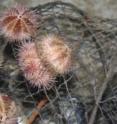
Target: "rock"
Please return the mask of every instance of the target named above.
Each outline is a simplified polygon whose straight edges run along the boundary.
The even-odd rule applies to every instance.
[[[3,90],[9,93],[10,92],[12,96],[20,102],[18,103],[27,103],[24,108],[24,112],[28,113],[35,107],[35,103],[43,97],[48,96],[50,101],[50,103],[44,108],[40,112],[42,119],[37,119],[37,123],[40,122],[40,124],[58,124],[56,123],[63,124],[68,121],[75,123],[77,119],[72,116],[68,119],[68,116],[72,109],[70,102],[72,100],[74,101],[75,109],[77,112],[75,111],[78,116],[77,118],[81,118],[80,122],[77,123],[82,123],[82,118],[84,121],[84,109],[77,103],[79,99],[75,98],[75,100],[71,98],[67,98],[68,95],[73,95],[79,98],[81,103],[86,104],[87,108],[86,107],[86,112],[91,112],[92,106],[97,97],[99,93],[103,83],[106,77],[106,74],[109,69],[111,64],[113,65],[114,72],[116,72],[116,64],[117,44],[116,40],[117,32],[117,21],[108,19],[92,18],[82,11],[71,4],[59,2],[53,2],[55,3],[50,3],[42,5],[32,8],[40,17],[39,24],[40,22],[37,39],[49,33],[54,33],[60,35],[67,40],[68,45],[72,48],[74,61],[74,65],[72,71],[67,75],[62,75],[62,77],[58,76],[60,79],[56,81],[56,86],[49,91],[47,91],[45,96],[45,90],[41,89],[32,88],[28,83],[28,81],[24,78],[22,73],[19,68],[17,62],[17,56],[13,56],[16,47],[13,45],[6,45],[6,41],[1,35],[0,38],[1,43],[0,48],[0,57],[1,55],[0,64],[1,66],[0,77],[2,80],[1,82],[8,85],[0,85],[0,90]],[[64,107],[64,111],[60,108]],[[64,99],[62,95],[66,96]],[[12,49],[9,51],[10,47]],[[74,116],[74,110],[73,113]]]
[[[61,98],[61,100],[59,100],[58,105],[59,103],[59,107],[61,114],[61,116],[62,114],[64,118],[65,116],[66,122],[68,124],[86,124],[85,112],[85,108],[83,104],[82,104],[78,98]]]
[[[41,116],[43,119],[39,121],[39,124],[43,123],[44,124],[58,124],[58,123],[62,124],[66,123],[67,124],[86,124],[85,109],[84,105],[81,102],[78,98],[72,97],[62,97],[56,101],[57,102],[53,104],[56,105],[53,107],[55,107],[53,111],[54,113],[55,111],[54,115],[54,117],[52,113],[49,113],[49,109],[47,113],[47,111],[43,111],[41,114]]]
[[[117,1],[113,0],[88,0],[90,1],[82,0],[61,0],[62,2],[66,2],[70,3],[83,10],[84,11],[86,11],[89,15],[93,16],[97,16],[105,18],[111,18],[109,19],[113,18],[116,19],[117,15],[116,13],[117,9]],[[17,3],[20,3],[27,6],[34,7],[38,5],[38,4],[42,5],[48,2],[53,2],[56,0],[45,0],[47,1],[39,0],[24,0],[26,1],[22,0],[0,0],[0,9],[3,10],[4,10],[4,8],[12,6]]]

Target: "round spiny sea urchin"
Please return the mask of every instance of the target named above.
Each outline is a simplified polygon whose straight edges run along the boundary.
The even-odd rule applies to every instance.
[[[37,16],[34,11],[30,10],[27,8],[21,5],[16,5],[16,6],[5,11],[2,15],[0,19],[0,23],[1,33],[5,35],[5,37],[6,37],[12,41],[19,41],[28,39],[35,35],[36,30],[37,26]]]
[[[55,35],[47,35],[46,37],[42,38],[41,42],[39,43],[39,47],[42,49],[43,59],[44,57],[57,73],[62,74],[66,73],[70,70],[72,62],[71,57],[71,50],[62,38]]]
[[[40,53],[37,53],[37,49],[35,43],[23,43],[23,44],[20,49],[19,52],[19,63],[20,67],[23,72],[26,79],[29,80],[32,85],[41,88],[39,87],[43,87],[47,89],[52,87],[54,82],[54,73],[46,62],[43,62],[43,61],[40,56]]]

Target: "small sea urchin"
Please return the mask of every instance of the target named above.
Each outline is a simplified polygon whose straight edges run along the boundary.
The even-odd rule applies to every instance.
[[[36,31],[37,25],[37,16],[34,11],[32,11],[25,7],[21,5],[18,5],[14,7],[5,11],[2,15],[0,19],[0,21],[1,33],[3,34],[9,39],[13,41],[19,41],[23,40],[28,39],[34,35]]]
[[[71,67],[71,50],[62,38],[55,35],[49,35],[47,36],[42,39],[40,44],[38,45],[41,46],[42,52],[44,57],[48,62],[54,69],[57,73],[62,74],[63,74],[69,71]]]
[[[24,73],[25,78],[30,81],[30,83],[34,86],[47,88],[47,89],[53,86],[54,79],[54,75],[53,72],[46,63],[42,61],[41,57],[39,57],[39,53],[37,53],[37,49],[36,48],[35,43],[23,43],[23,44],[19,51],[19,64],[21,69]]]
[[[3,94],[0,94],[0,124],[16,124],[17,122],[17,116],[19,115],[16,115],[20,113],[18,112],[20,112],[18,107],[16,107],[16,103],[7,95]]]

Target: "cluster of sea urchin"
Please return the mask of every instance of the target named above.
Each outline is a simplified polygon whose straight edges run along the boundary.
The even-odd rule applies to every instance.
[[[49,35],[42,38],[41,42],[38,43],[38,46],[36,46],[35,42],[22,42],[22,46],[21,46],[18,54],[20,67],[23,72],[26,79],[34,86],[48,88],[52,87],[55,77],[56,74],[63,74],[69,71],[69,70],[71,66],[71,50],[61,37],[54,35]],[[1,28],[1,32],[7,37],[13,41],[18,41],[29,40],[36,32],[37,22],[37,18],[38,16],[33,11],[21,6],[22,5],[19,5],[6,11],[1,18],[0,22]]]

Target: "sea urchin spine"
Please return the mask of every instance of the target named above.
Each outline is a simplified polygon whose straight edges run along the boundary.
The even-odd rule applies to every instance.
[[[49,67],[48,65],[47,65],[43,62],[42,61],[41,57],[39,57],[39,53],[38,55],[36,48],[35,43],[23,43],[23,44],[19,51],[19,64],[21,69],[24,73],[25,78],[30,81],[30,82],[32,85],[40,88],[41,87],[47,88],[47,89],[53,86],[54,79],[54,75],[52,71]]]
[[[34,11],[32,11],[25,7],[21,5],[18,5],[14,7],[5,11],[2,15],[0,19],[1,34],[2,33],[6,37],[12,41],[18,41],[25,40],[30,38],[35,34],[37,26],[37,16]]]

